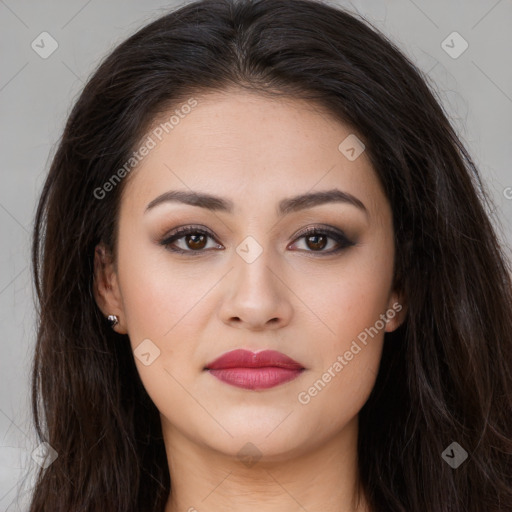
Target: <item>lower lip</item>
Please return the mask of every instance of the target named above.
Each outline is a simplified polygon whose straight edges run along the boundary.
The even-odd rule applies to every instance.
[[[277,367],[244,368],[214,369],[208,369],[209,373],[222,381],[237,387],[253,390],[262,389],[268,389],[292,380],[299,376],[304,369],[289,369]]]

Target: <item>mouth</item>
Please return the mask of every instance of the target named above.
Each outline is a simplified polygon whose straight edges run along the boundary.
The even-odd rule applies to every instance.
[[[238,349],[227,353],[207,364],[204,369],[218,379],[228,384],[238,387],[251,390],[266,389],[274,387],[297,378],[305,369],[300,363],[279,352],[267,350],[255,353],[242,349]]]

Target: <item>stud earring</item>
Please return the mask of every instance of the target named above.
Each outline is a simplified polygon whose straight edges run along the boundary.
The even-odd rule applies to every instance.
[[[108,315],[107,320],[111,328],[115,327],[119,322],[119,319],[117,315]]]

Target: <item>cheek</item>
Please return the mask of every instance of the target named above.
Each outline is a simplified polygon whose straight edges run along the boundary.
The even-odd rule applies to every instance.
[[[299,403],[313,416],[317,413],[334,424],[344,423],[357,414],[366,401],[374,386],[380,363],[386,324],[382,317],[387,313],[392,283],[392,272],[393,268],[392,251],[383,250],[379,251],[362,251],[335,274],[336,279],[323,280],[324,286],[320,301],[319,294],[309,296],[317,297],[311,309],[318,312],[322,322],[318,328],[322,331],[312,338],[318,340],[315,344],[315,350],[320,353],[315,365],[297,397]]]
[[[342,262],[334,267],[324,269],[321,273],[317,272],[310,279],[307,295],[312,308],[324,322],[323,337],[327,342],[323,345],[326,353],[341,351],[362,333],[376,324],[379,331],[384,332],[381,316],[386,313],[392,289],[393,275],[393,249],[389,241],[376,239],[375,243],[363,244],[344,258]]]
[[[197,312],[200,308],[201,299],[213,284],[207,279],[191,282],[191,274],[186,272],[176,272],[176,268],[165,264],[165,258],[154,256],[160,251],[146,251],[139,249],[130,251],[124,260],[119,260],[119,276],[122,283],[123,304],[130,342],[138,372],[145,389],[159,410],[170,412],[177,410],[182,411],[190,407],[190,395],[181,387],[186,382],[186,390],[197,395],[196,382],[190,380],[191,374],[197,375],[201,372],[203,362],[197,356],[196,341],[201,328],[197,321]],[[149,358],[142,355],[150,353]]]
[[[332,287],[326,297],[328,306],[328,316],[331,320],[334,343],[342,347],[349,341],[357,337],[362,332],[376,324],[379,329],[383,330],[382,320],[380,321],[380,316],[386,312],[389,299],[391,280],[390,276],[376,274],[372,272],[366,272],[357,273],[353,272],[344,280],[339,281],[337,287]]]
[[[322,313],[321,317],[324,323],[321,345],[316,345],[321,352],[321,367],[315,368],[318,376],[327,371],[334,372],[342,377],[333,380],[342,381],[344,389],[349,390],[357,386],[367,376],[366,369],[369,368],[370,374],[377,373],[386,323],[380,316],[386,313],[389,291],[388,280],[352,273],[345,280],[341,280],[327,289],[324,295],[325,302],[317,306]],[[340,355],[343,368],[332,366],[339,362]]]
[[[133,343],[140,339],[147,338],[161,339],[172,336],[172,332],[179,328],[182,321],[198,302],[207,290],[209,280],[206,276],[194,275],[191,265],[188,269],[172,264],[170,256],[166,254],[164,249],[144,241],[134,247],[124,247],[120,244],[118,269],[128,330]]]
[[[215,312],[212,290],[224,272],[208,271],[205,263],[201,265],[195,262],[177,264],[175,260],[162,249],[142,243],[132,248],[124,247],[124,253],[120,243],[118,270],[123,300],[123,306],[131,345],[139,372],[145,386],[150,394],[158,394],[160,388],[171,392],[170,385],[181,397],[182,389],[177,386],[177,382],[187,382],[187,386],[193,386],[191,376],[200,374],[205,362],[198,347],[203,333]],[[137,357],[143,342],[158,355],[148,367]]]

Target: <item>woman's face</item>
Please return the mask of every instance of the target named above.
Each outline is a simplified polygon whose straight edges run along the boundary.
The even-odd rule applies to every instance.
[[[117,269],[109,276],[111,288],[99,292],[99,302],[105,314],[116,313],[121,319],[117,331],[128,333],[139,373],[145,388],[161,414],[164,429],[198,444],[234,456],[249,441],[266,457],[303,452],[334,437],[355,420],[373,388],[381,356],[384,332],[395,329],[401,320],[399,297],[392,290],[394,252],[391,210],[367,156],[350,129],[308,103],[291,99],[275,100],[238,90],[228,94],[214,93],[195,98],[198,104],[166,131],[156,125],[144,140],[149,150],[125,185],[119,216]],[[277,361],[263,362],[263,367],[249,369],[240,361],[232,363],[239,369],[207,370],[211,361],[237,348],[255,352],[273,349],[295,360],[302,369],[268,368]],[[171,241],[176,229],[191,226],[191,234],[181,233]],[[194,203],[180,201],[176,191],[192,199]],[[317,228],[317,234],[303,234],[306,228]]]

